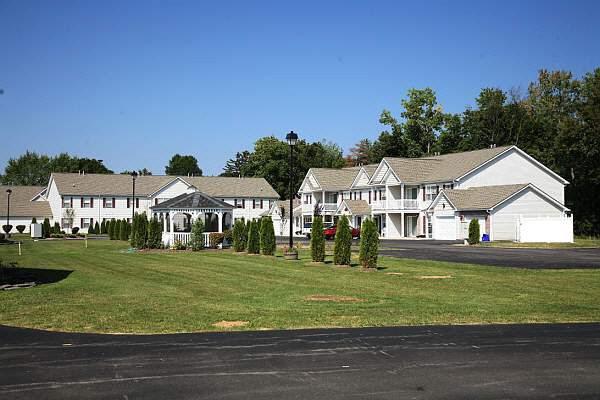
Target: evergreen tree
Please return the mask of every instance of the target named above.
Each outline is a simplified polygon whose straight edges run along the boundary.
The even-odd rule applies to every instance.
[[[311,228],[311,254],[313,262],[323,262],[325,259],[325,240],[323,224],[321,216],[317,216],[313,218],[313,222]]]
[[[116,240],[120,240],[121,238],[122,220],[117,220],[115,226],[114,235],[114,239]]]
[[[45,218],[43,222],[42,230],[42,234],[43,238],[49,238],[51,233],[51,228],[50,223],[48,218]]]
[[[276,245],[274,228],[273,223],[271,217],[266,216],[262,218],[260,222],[261,226],[260,233],[260,243],[261,253],[264,255],[274,255],[276,249]]]
[[[94,227],[94,233],[96,234],[100,234],[101,232],[100,224],[96,220]]]
[[[480,228],[479,223],[477,218],[473,218],[475,219],[472,219],[469,225],[469,234],[468,241],[471,245],[479,243],[480,239]]]
[[[129,240],[128,239],[128,224],[126,220],[122,220],[121,222],[120,235],[120,240],[125,241]]]
[[[249,242],[248,240],[250,229],[252,222],[251,220],[247,220],[245,224],[244,236],[243,237],[245,242],[244,243],[244,247],[247,251]]]
[[[347,217],[344,214],[338,221],[336,231],[334,247],[334,264],[339,265],[350,265],[351,259],[351,253],[352,235]]]
[[[100,226],[100,233],[102,234],[106,234],[107,232],[106,228],[106,224],[105,220],[103,220]]]
[[[57,234],[59,234],[61,229],[60,230],[60,226],[58,222],[55,222],[53,227],[52,229],[52,233]]]
[[[148,231],[147,248],[160,248],[162,243],[161,230],[160,221],[156,218],[152,218],[148,224]]]
[[[193,251],[197,251],[201,250],[205,247],[204,238],[204,224],[201,218],[199,218],[193,223],[192,228],[191,242],[190,244]]]
[[[376,268],[377,264],[379,244],[379,238],[375,221],[370,218],[367,218],[363,221],[361,229],[360,248],[359,258],[361,265],[365,268]]]
[[[130,241],[131,247],[136,248],[138,248],[137,244],[138,226],[138,222],[139,220],[137,212],[133,217],[131,225]]]
[[[33,217],[31,223],[32,224],[38,223],[37,222],[37,221],[36,217]]]
[[[260,254],[260,243],[258,221],[249,221],[250,225],[248,234],[247,251],[250,254]]]
[[[246,241],[245,232],[245,224],[243,220],[239,219],[235,221],[233,231],[233,249],[237,252],[241,252],[245,250]]]
[[[108,232],[110,240],[114,240],[115,238],[115,229],[116,221],[113,219],[112,218],[109,222],[109,227]]]

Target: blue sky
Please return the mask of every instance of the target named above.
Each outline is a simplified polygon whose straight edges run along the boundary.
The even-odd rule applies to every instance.
[[[341,145],[345,151],[364,136],[374,140],[382,129],[377,120],[383,107],[399,115],[400,103],[409,88],[433,87],[445,111],[458,112],[471,105],[482,87],[525,88],[540,68],[569,70],[578,76],[600,66],[600,3],[564,1],[440,2],[363,1],[241,2],[159,1],[53,1],[1,0],[0,5],[0,103],[0,168],[27,149],[48,154],[63,152],[102,159],[114,171],[145,167],[162,174],[170,156],[177,152],[196,156],[205,174],[219,174],[226,160],[242,149],[251,149],[255,140],[266,135],[283,136],[292,129],[311,142],[325,138]]]

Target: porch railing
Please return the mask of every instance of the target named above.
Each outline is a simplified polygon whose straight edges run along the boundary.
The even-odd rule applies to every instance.
[[[419,203],[417,199],[407,199],[395,200],[389,199],[387,200],[380,200],[372,202],[371,207],[374,210],[415,210],[419,209]]]
[[[319,203],[322,212],[331,213],[335,212],[337,210],[337,206],[339,206],[335,203]],[[302,211],[305,213],[309,212],[313,212],[315,207],[315,204],[302,204]]]

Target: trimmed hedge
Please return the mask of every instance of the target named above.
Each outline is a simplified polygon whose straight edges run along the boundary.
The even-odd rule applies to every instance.
[[[17,225],[16,228],[18,232],[22,234],[25,231],[26,227],[25,225]]]
[[[376,268],[377,264],[379,244],[379,237],[375,221],[371,218],[367,218],[362,222],[360,242],[359,261],[364,268]]]
[[[260,221],[261,226],[260,233],[260,250],[263,255],[275,255],[276,244],[274,228],[273,223],[271,217],[267,217],[263,217]]]
[[[147,240],[146,244],[148,248],[156,249],[162,247],[162,227],[160,221],[156,218],[152,218],[148,224],[148,229]]]
[[[79,227],[74,227],[70,230],[73,232],[70,232],[74,235],[77,235],[79,231]]]
[[[216,248],[219,244],[223,243],[224,235],[223,233],[215,232],[211,232],[209,235],[209,246],[212,248]]]
[[[477,218],[473,218],[475,219],[472,219],[469,225],[469,234],[468,241],[470,245],[476,244],[480,242],[480,228],[479,223]]]
[[[347,217],[344,214],[338,221],[336,230],[334,248],[334,264],[339,265],[350,265],[351,259],[351,255],[352,235]]]
[[[45,218],[43,222],[42,230],[42,234],[43,238],[49,238],[51,233],[51,228],[50,223],[48,218]]]
[[[325,258],[325,242],[324,229],[322,220],[322,216],[314,216],[311,228],[311,256],[313,262],[324,262]]]
[[[2,226],[2,228],[6,234],[9,234],[11,231],[13,227],[13,225],[11,224],[6,224]]]

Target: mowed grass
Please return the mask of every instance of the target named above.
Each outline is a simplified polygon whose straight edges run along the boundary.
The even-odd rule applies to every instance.
[[[359,267],[341,268],[329,264],[311,265],[308,252],[303,251],[299,262],[284,261],[281,257],[252,256],[224,251],[153,253],[127,253],[128,243],[116,241],[88,241],[89,248],[85,250],[83,241],[68,241],[24,242],[22,256],[17,256],[17,246],[0,246],[0,258],[5,261],[17,261],[21,267],[74,271],[66,279],[32,288],[0,292],[0,324],[63,331],[126,333],[155,333],[209,331],[229,329],[244,330],[408,325],[596,321],[600,321],[600,303],[596,299],[600,289],[600,270],[529,270],[386,258],[380,258],[380,271],[364,273]],[[345,296],[359,301],[312,301],[310,296]],[[220,328],[212,325],[221,321],[247,321],[246,325],[230,328]],[[452,276],[440,279],[422,279],[421,276]]]

